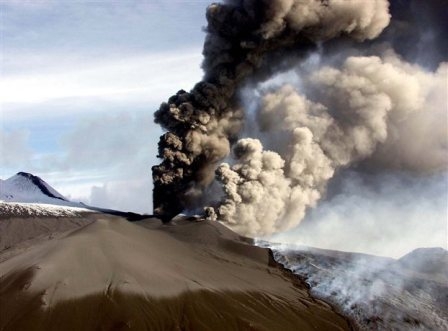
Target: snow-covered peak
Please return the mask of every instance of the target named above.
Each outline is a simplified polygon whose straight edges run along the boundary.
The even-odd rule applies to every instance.
[[[25,172],[20,172],[6,180],[0,180],[0,200],[11,202],[30,202],[37,203],[66,204],[71,202],[58,192],[39,177]]]

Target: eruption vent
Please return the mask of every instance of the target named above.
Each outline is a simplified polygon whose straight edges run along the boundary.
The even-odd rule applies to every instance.
[[[271,73],[289,62],[286,57],[303,58],[323,42],[336,38],[349,38],[359,42],[377,37],[389,23],[388,2],[384,0],[361,1],[355,0],[230,0],[210,5],[207,10],[207,33],[203,50],[204,60],[203,64],[204,78],[189,92],[181,90],[160,106],[155,115],[155,121],[167,131],[160,139],[158,152],[163,161],[153,168],[154,192],[154,213],[171,217],[187,208],[193,208],[204,202],[203,191],[213,181],[215,169],[221,161],[229,155],[231,148],[243,128],[244,115],[238,93],[242,86],[250,80],[267,79]],[[267,171],[279,177],[285,165],[281,157],[273,153],[263,152],[260,143],[254,140],[248,140],[236,143],[237,159],[251,163],[248,158],[252,157],[262,170],[256,169],[254,173]],[[239,201],[231,202],[229,185],[233,182],[228,176],[240,176],[239,171],[222,165],[218,171],[218,176],[224,184],[227,197],[222,208],[217,209],[221,218],[234,222],[237,215],[229,210],[238,210]],[[312,132],[303,128],[294,134],[295,139],[311,139]],[[289,195],[294,193],[288,178],[278,184],[278,191],[285,189]],[[310,192],[310,201],[316,201],[318,194]],[[277,196],[284,196],[285,192],[278,192]],[[313,147],[313,153],[317,151],[318,147]]]

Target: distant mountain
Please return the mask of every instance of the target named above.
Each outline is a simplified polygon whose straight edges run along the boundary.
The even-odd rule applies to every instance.
[[[72,202],[39,177],[29,173],[23,172],[19,172],[7,180],[0,180],[0,215],[20,215],[24,216],[51,215],[56,215],[55,213],[62,215],[70,214],[73,211],[69,210],[53,209],[48,206],[40,206],[40,204],[51,205],[64,206],[87,209],[93,211],[105,213],[124,217],[130,220],[139,220],[148,217],[148,215],[142,215],[131,212],[120,211],[112,209],[96,207],[84,204],[83,202]]]
[[[71,205],[72,203],[43,180],[39,177],[25,172],[20,172],[10,178],[5,180],[0,180],[0,200],[7,202],[21,202],[44,203],[62,205]]]
[[[401,266],[414,271],[422,273],[433,274],[445,275],[448,282],[448,251],[440,247],[434,248],[419,248],[414,250],[408,254],[400,258],[398,262]]]

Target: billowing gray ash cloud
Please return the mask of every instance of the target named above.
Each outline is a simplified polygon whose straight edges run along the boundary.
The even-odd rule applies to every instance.
[[[274,74],[270,80],[248,84],[242,93],[252,117],[243,135],[249,137],[236,141],[231,162],[221,164],[217,170],[217,179],[223,186],[224,198],[214,210],[220,220],[224,221],[239,233],[252,236],[267,235],[292,228],[299,224],[309,209],[315,207],[325,195],[329,182],[343,170],[355,168],[359,171],[402,172],[411,172],[416,176],[446,172],[448,165],[447,94],[448,56],[443,36],[447,34],[448,6],[446,2],[435,0],[427,2],[409,1],[391,2],[397,14],[383,35],[377,39],[360,44],[345,40],[329,41],[301,61],[296,61],[291,71]],[[424,25],[415,18],[423,14]],[[426,192],[414,192],[416,197]]]
[[[307,209],[315,206],[325,192],[328,182],[338,171],[368,159],[370,163],[375,162],[384,169],[398,168],[421,172],[431,172],[446,169],[447,159],[446,132],[446,83],[448,66],[445,62],[434,72],[427,72],[421,68],[402,61],[393,52],[382,56],[350,56],[339,66],[324,65],[320,68],[298,70],[297,74],[301,80],[300,89],[289,84],[265,91],[261,88],[256,114],[256,123],[260,130],[258,139],[248,138],[240,139],[234,146],[234,165],[222,164],[217,171],[218,180],[222,182],[225,190],[225,198],[217,210],[219,217],[239,232],[248,235],[265,235],[295,227],[304,217]]]
[[[307,54],[328,40],[341,37],[360,42],[377,37],[390,22],[387,0],[373,0],[367,1],[349,0],[229,0],[207,7],[207,17],[206,38],[203,51],[205,77],[189,92],[181,90],[160,106],[155,115],[155,121],[168,131],[160,138],[159,152],[162,162],[153,168],[154,192],[154,213],[167,216],[175,215],[185,209],[194,207],[201,199],[205,188],[214,180],[216,166],[229,155],[231,147],[236,141],[243,127],[244,115],[237,93],[248,79],[265,79],[293,54],[296,59],[305,58]],[[222,166],[218,173],[227,195],[224,205],[229,206],[231,198],[228,179]],[[238,142],[237,151],[260,151],[258,143],[253,141],[255,147],[249,147],[249,143]],[[270,154],[262,157],[271,159],[277,170],[281,168],[282,158]],[[230,215],[223,207],[217,212],[227,220],[233,220],[236,214]],[[239,202],[235,200],[234,208],[238,209]]]

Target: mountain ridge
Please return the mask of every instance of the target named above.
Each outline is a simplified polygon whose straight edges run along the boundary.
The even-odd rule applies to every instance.
[[[0,180],[0,200],[11,202],[23,202],[44,203],[61,204],[70,203],[72,202],[65,197],[41,178],[30,173],[21,171],[6,180]]]

